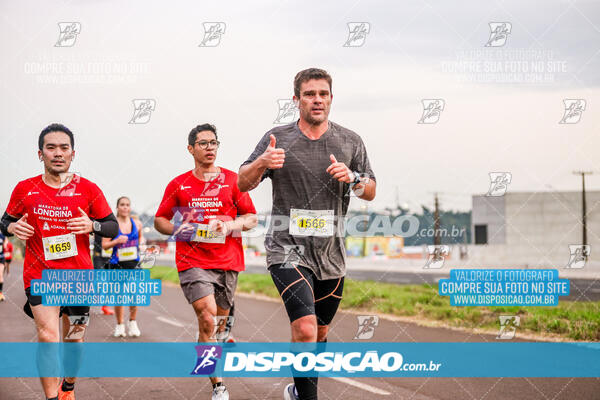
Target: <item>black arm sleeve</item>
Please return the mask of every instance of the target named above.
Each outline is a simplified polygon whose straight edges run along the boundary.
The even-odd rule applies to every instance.
[[[112,212],[108,216],[101,219],[95,220],[100,223],[101,226],[99,231],[94,230],[94,234],[98,234],[99,236],[111,238],[118,236],[118,223],[116,218]]]
[[[5,212],[0,221],[0,230],[6,237],[14,236],[8,232],[8,227],[10,223],[13,223],[18,221],[18,219],[12,216],[11,216]]]

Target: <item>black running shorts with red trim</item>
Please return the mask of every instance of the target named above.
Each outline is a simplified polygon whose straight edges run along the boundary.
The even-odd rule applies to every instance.
[[[326,280],[318,280],[312,271],[307,268],[300,266],[293,266],[289,264],[275,264],[268,268],[272,278],[286,307],[290,322],[307,315],[316,315],[318,325],[329,325],[336,313],[342,297],[344,277]]]

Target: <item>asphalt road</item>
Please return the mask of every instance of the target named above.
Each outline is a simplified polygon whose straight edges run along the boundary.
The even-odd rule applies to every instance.
[[[329,400],[402,399],[426,400],[484,399],[489,400],[524,399],[543,399],[548,400],[599,399],[600,379],[596,378],[354,378],[345,381],[323,377],[319,382],[320,398]],[[151,342],[189,342],[195,340],[197,327],[192,309],[185,300],[179,287],[165,285],[159,298],[153,297],[150,307],[141,307],[137,317],[143,335],[137,339],[113,339],[111,335],[115,317],[99,314],[99,308],[94,307],[86,341],[109,342],[132,340]],[[77,399],[210,399],[210,387],[207,378],[80,378],[76,387]],[[237,296],[236,301],[236,322],[232,332],[238,341],[289,341],[289,325],[282,303]],[[411,342],[483,342],[496,341],[494,335],[481,335],[439,328],[424,327],[414,324],[381,319],[372,341]],[[5,284],[5,290],[8,300],[0,304],[0,337],[9,342],[36,341],[33,322],[21,311],[25,300],[19,266],[15,265]],[[233,399],[281,399],[283,388],[292,378],[227,378],[226,383]],[[36,378],[2,378],[0,382],[0,400],[42,398],[41,386]],[[355,314],[339,312],[332,324],[330,341],[352,341],[358,326]],[[488,363],[494,360],[481,360]]]

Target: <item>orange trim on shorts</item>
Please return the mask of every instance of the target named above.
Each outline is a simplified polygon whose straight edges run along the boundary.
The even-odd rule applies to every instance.
[[[308,281],[297,267],[294,267],[299,274],[300,274],[302,280],[303,279],[305,281],[311,290],[311,292],[313,295],[313,302],[314,300],[314,291],[312,287]]]
[[[331,293],[317,300],[315,300],[315,303],[326,298],[331,296],[334,297],[341,299],[343,297],[335,295],[334,294],[335,292],[339,286],[341,282],[341,278],[339,278],[338,283],[334,289]]]
[[[299,279],[295,281],[290,284],[281,292],[280,296],[284,296],[283,295],[290,287],[299,282],[303,280],[303,278],[299,278]]]

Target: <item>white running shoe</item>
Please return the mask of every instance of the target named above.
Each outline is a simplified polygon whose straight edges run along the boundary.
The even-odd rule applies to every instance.
[[[299,398],[295,393],[295,387],[294,383],[291,383],[287,385],[284,390],[284,400],[298,400]]]
[[[128,321],[128,335],[132,337],[138,337],[142,334],[141,333],[138,326],[136,321],[134,320],[130,320],[132,321]]]
[[[213,389],[212,398],[210,399],[215,400],[229,400],[229,394],[226,387],[225,388],[224,384]]]
[[[114,331],[113,336],[116,337],[126,337],[125,326],[124,324],[117,324]]]

